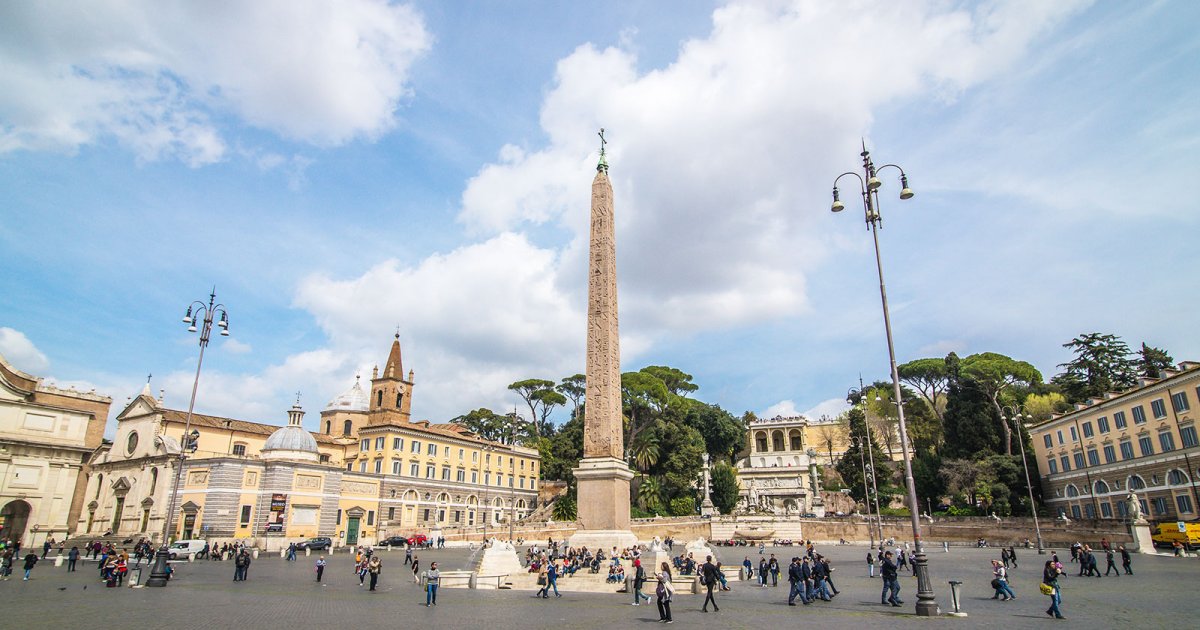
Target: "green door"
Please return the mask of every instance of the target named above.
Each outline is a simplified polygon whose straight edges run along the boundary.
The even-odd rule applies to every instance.
[[[360,517],[349,517],[346,538],[346,545],[356,545],[359,532]]]

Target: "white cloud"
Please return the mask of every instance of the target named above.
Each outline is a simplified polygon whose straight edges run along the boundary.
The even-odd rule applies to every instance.
[[[252,349],[251,345],[232,337],[224,340],[220,345],[221,349],[224,351],[236,354],[242,354],[249,353]]]
[[[607,127],[615,193],[622,281],[622,316],[642,335],[688,333],[807,312],[806,273],[837,244],[818,237],[833,174],[828,156],[845,155],[870,128],[875,110],[894,101],[922,97],[937,108],[967,89],[998,76],[1025,54],[1034,38],[1077,7],[1074,3],[985,4],[970,11],[941,3],[870,4],[792,2],[788,3],[733,3],[714,12],[711,34],[683,43],[677,59],[665,68],[639,72],[637,55],[628,48],[581,46],[558,63],[554,84],[543,103],[539,120],[549,142],[542,148],[504,146],[496,163],[482,167],[463,192],[460,219],[475,234],[501,232],[532,224],[559,223],[577,238],[564,252],[564,258],[581,257],[586,245],[588,193],[581,180],[596,158],[596,128]],[[863,77],[865,67],[879,70]]]
[[[795,402],[791,400],[782,400],[769,407],[758,414],[758,418],[791,417],[796,416],[800,414],[796,407]]]
[[[850,408],[844,398],[839,397],[825,400],[805,411],[801,414],[814,421],[819,420],[823,417],[835,418],[836,417]]]
[[[49,359],[21,332],[8,327],[0,327],[0,354],[12,365],[18,369],[36,376],[48,369],[50,365]]]
[[[70,2],[9,3],[0,8],[0,60],[7,69],[0,76],[0,153],[23,149],[69,151],[111,136],[145,160],[176,158],[194,166],[220,161],[227,150],[216,120],[229,113],[253,126],[319,145],[337,145],[359,137],[373,138],[395,127],[395,110],[410,91],[406,84],[410,65],[431,45],[421,17],[411,6],[375,0],[349,0],[337,3],[269,1],[246,3],[158,3],[109,0],[83,6]]]

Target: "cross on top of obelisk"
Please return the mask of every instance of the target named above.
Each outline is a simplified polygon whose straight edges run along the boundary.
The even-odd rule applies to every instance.
[[[605,148],[607,141],[605,137],[604,138],[605,129],[601,128],[598,134],[600,138],[601,144],[599,161],[597,166],[597,170],[607,172],[608,166],[606,159],[606,152]]]

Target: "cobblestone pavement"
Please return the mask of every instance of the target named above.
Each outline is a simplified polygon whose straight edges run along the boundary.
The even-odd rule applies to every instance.
[[[632,607],[628,594],[573,594],[570,577],[560,580],[563,599],[535,600],[527,592],[441,589],[438,608],[424,608],[423,592],[403,565],[403,553],[383,551],[384,572],[375,594],[358,585],[348,554],[332,555],[322,584],[315,583],[315,555],[290,563],[275,557],[262,557],[251,565],[248,582],[232,582],[232,562],[179,563],[176,577],[167,588],[105,589],[93,563],[82,563],[75,574],[48,561],[39,563],[30,582],[22,581],[19,569],[10,581],[0,583],[1,627],[28,628],[138,627],[161,622],[171,628],[326,628],[411,626],[462,628],[610,628],[614,625],[658,621],[655,605]],[[1200,575],[1200,560],[1134,556],[1134,577],[1076,578],[1077,566],[1069,563],[1069,553],[1060,553],[1069,571],[1063,587],[1065,621],[1052,621],[1043,614],[1048,600],[1037,592],[1044,557],[1028,550],[1018,550],[1019,568],[1011,570],[1011,583],[1019,598],[1009,602],[991,600],[989,559],[998,557],[999,550],[952,548],[948,554],[937,548],[929,555],[938,602],[944,611],[950,607],[947,579],[962,580],[964,618],[917,619],[911,614],[916,580],[902,574],[903,609],[879,606],[880,580],[865,577],[865,545],[818,548],[834,559],[835,583],[842,593],[831,602],[795,607],[786,606],[787,586],[782,578],[777,589],[733,581],[733,592],[719,594],[720,613],[701,614],[699,595],[679,595],[673,607],[677,623],[714,627],[761,629],[814,621],[825,627],[859,627],[863,625],[1022,628],[1037,624],[1097,628],[1128,627],[1158,628],[1194,626],[1192,586]],[[423,566],[435,559],[442,569],[464,569],[468,550],[418,551]],[[746,554],[757,564],[757,548],[717,548],[726,564],[738,565]],[[800,552],[798,547],[768,548],[785,562]]]

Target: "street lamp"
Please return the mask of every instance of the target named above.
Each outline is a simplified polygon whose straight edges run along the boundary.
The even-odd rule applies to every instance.
[[[874,534],[875,530],[871,522],[871,507],[870,503],[871,499],[869,488],[867,484],[867,479],[868,475],[863,450],[866,446],[865,441],[856,436],[851,442],[860,450],[860,464],[863,471],[864,503],[867,513],[867,522],[871,548],[875,549],[875,538]]]
[[[882,526],[882,513],[880,509],[876,470],[873,457],[873,446],[869,421],[869,403],[866,397],[866,391],[860,375],[860,387],[856,394],[853,389],[848,393],[847,402],[853,404],[854,395],[857,395],[862,408],[865,440],[868,462],[864,468],[864,482],[870,479],[875,505],[875,521],[879,539],[882,544],[884,537]],[[875,401],[881,401],[880,397],[876,391]],[[872,500],[869,495],[866,500]]]
[[[509,475],[510,489],[509,541],[509,543],[515,545],[514,531],[515,513],[515,485],[514,481],[515,465],[515,460],[512,456],[512,452],[515,452],[515,430],[519,417],[515,408],[510,417],[510,449],[510,466],[511,470]]]
[[[157,554],[146,586],[161,587],[166,585],[168,579],[169,541],[184,463],[188,452],[194,452],[198,445],[199,432],[190,428],[204,353],[209,341],[214,322],[214,318],[219,312],[220,318],[215,322],[222,336],[229,337],[227,312],[224,304],[215,304],[215,286],[206,305],[203,301],[195,301],[188,307],[182,322],[188,325],[188,332],[198,332],[197,320],[200,320],[199,337],[200,350],[194,382],[185,422],[184,433],[167,510],[164,520],[162,542]]]
[[[1003,413],[1007,416],[1005,420],[1012,421],[1016,428],[1028,490],[1029,495],[1031,512],[1034,520],[1037,543],[1038,555],[1044,555],[1045,551],[1037,511],[1037,506],[1034,499],[1025,446],[1025,442],[1021,435],[1022,420],[1032,420],[1034,416],[1024,413],[1024,405],[1003,406]]]
[[[878,177],[878,172],[888,168],[895,168],[900,174],[901,190],[899,196],[902,200],[911,199],[915,193],[910,189],[905,171],[896,164],[888,164],[876,169],[864,144],[861,154],[863,175],[850,171],[838,176],[834,182],[832,212],[836,213],[844,210],[844,204],[839,200],[838,181],[849,174],[860,180],[860,192],[864,206],[864,219],[872,234],[880,287],[881,300],[894,394],[894,401],[897,407],[900,434],[905,470],[905,476],[914,542],[914,572],[919,580],[915,613],[921,616],[933,616],[939,613],[928,571],[928,560],[925,554],[921,537],[921,529],[906,426],[904,415],[902,394],[898,373],[879,246],[878,232],[882,223],[878,193],[882,183]]]

